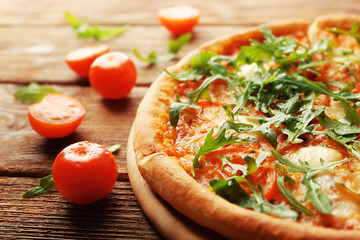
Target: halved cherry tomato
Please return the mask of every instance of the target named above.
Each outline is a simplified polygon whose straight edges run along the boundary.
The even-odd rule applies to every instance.
[[[198,23],[199,18],[200,14],[199,10],[193,7],[186,5],[179,5],[177,6],[163,8],[158,11],[158,17],[162,25],[163,25],[171,32],[176,35],[180,35],[186,33],[191,32]]]
[[[278,193],[279,193],[277,185],[276,176],[276,172],[275,168],[263,166],[265,167],[260,167],[254,172],[248,176],[246,178],[255,186],[259,185],[262,187],[264,194],[265,199],[269,201],[275,198]]]
[[[30,106],[28,110],[28,115],[29,121],[33,129],[39,134],[46,137],[51,138],[59,138],[67,136],[74,132],[81,122],[84,117],[85,113],[85,109],[83,105],[77,100],[70,96],[62,94],[57,93],[53,93],[45,96],[40,103],[36,103]]]
[[[119,99],[124,97],[128,95],[134,86],[136,82],[137,73],[136,68],[132,60],[128,56],[123,53],[119,52],[111,52],[103,55],[99,57],[95,60],[91,66],[90,71],[89,80],[92,87],[105,98],[112,99]]]
[[[109,47],[106,45],[93,45],[95,46],[90,46],[78,49],[73,51],[69,53],[65,56],[65,61],[70,68],[76,73],[81,76],[88,77],[90,69],[91,64],[93,63],[96,58],[108,52],[109,52]]]
[[[114,186],[117,178],[118,170],[116,161],[112,153],[101,145],[85,141],[70,145],[62,150],[55,159],[53,166],[53,177],[54,183],[58,191],[68,200],[74,203],[81,204],[89,204],[97,201],[103,198],[110,193]]]

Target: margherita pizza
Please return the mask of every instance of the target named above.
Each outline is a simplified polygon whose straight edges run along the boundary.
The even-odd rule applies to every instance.
[[[303,21],[267,25],[238,34],[218,39],[203,46],[188,55],[173,67],[167,69],[153,84],[140,105],[135,122],[133,143],[139,170],[152,189],[177,210],[196,222],[229,238],[238,239],[360,239],[360,49],[359,16],[326,16],[316,19],[313,24]]]

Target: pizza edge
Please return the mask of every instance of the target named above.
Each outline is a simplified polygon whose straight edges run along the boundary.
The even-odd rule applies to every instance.
[[[139,170],[143,177],[153,190],[177,210],[194,221],[223,235],[230,238],[253,239],[305,239],[360,239],[360,231],[339,230],[306,225],[299,223],[283,220],[237,206],[207,190],[201,186],[180,167],[178,163],[170,159],[163,151],[157,135],[160,123],[157,119],[161,117],[158,112],[167,111],[167,106],[159,100],[162,96],[166,97],[166,93],[162,89],[171,89],[177,82],[163,72],[152,85],[140,105],[137,114],[134,125],[134,139],[133,143]],[[259,27],[239,33],[219,38],[205,44],[187,55],[176,65],[167,70],[172,71],[180,70],[190,63],[191,58],[201,50],[213,51],[223,54],[230,54],[249,42],[249,38],[258,39],[263,39]],[[336,21],[332,15],[317,18],[312,25],[307,21],[297,21],[267,24],[266,27],[273,31],[274,35],[286,35],[298,31],[317,31],[323,26],[330,27],[332,22],[336,22],[342,19],[343,22],[354,22],[355,15],[349,21],[348,16],[336,15]]]

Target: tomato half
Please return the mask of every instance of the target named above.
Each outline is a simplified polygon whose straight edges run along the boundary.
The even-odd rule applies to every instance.
[[[74,132],[81,122],[85,115],[85,109],[83,105],[77,100],[70,96],[62,94],[54,93],[45,96],[40,103],[36,103],[30,106],[28,110],[28,117],[30,124],[35,131],[39,134],[45,137],[52,138],[59,138],[67,136]]]
[[[265,199],[269,201],[275,198],[278,193],[279,195],[279,191],[277,186],[276,175],[276,171],[274,168],[270,167],[260,167],[254,172],[246,177],[252,184],[256,186],[259,185],[262,187]]]
[[[93,45],[95,46],[90,46],[78,49],[73,51],[69,53],[65,56],[65,61],[70,68],[76,73],[81,76],[88,77],[91,65],[97,57],[98,57],[108,52],[109,52],[109,47],[106,45]]]
[[[200,14],[199,10],[195,8],[188,5],[180,5],[176,6],[163,8],[158,11],[158,17],[162,25],[166,27],[169,31],[176,35],[180,35],[186,33],[191,32],[198,23],[199,17],[200,19]]]
[[[89,80],[92,87],[105,98],[112,99],[119,99],[124,97],[128,95],[134,86],[136,82],[137,73],[136,68],[132,60],[128,56],[123,53],[119,52],[111,52],[103,55],[99,57],[95,60],[91,66],[90,71]]]
[[[68,200],[77,204],[89,204],[97,201],[103,198],[110,193],[114,186],[117,178],[118,170],[116,161],[112,153],[104,147],[98,144],[85,141],[72,144],[62,150],[55,159],[53,166],[53,177],[54,183],[58,191]]]

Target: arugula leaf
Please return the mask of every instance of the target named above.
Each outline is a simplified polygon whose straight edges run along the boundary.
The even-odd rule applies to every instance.
[[[231,134],[227,137],[226,138],[225,134],[228,129],[232,129],[233,125],[225,125],[223,124],[220,128],[215,139],[213,139],[214,129],[211,129],[210,131],[207,135],[204,143],[199,149],[194,157],[191,172],[193,177],[195,176],[194,169],[197,168],[202,167],[202,166],[198,161],[200,157],[208,153],[212,152],[212,151],[221,147],[224,146],[234,143],[246,143],[250,141],[246,139],[233,138],[233,134]],[[246,125],[248,124],[243,124]]]
[[[346,114],[344,119],[348,121],[350,124],[357,125],[357,127],[360,123],[360,118],[355,110],[349,106],[349,105],[343,98],[341,94],[337,94],[329,90],[324,83],[320,82],[315,82],[308,79],[302,76],[301,80],[309,86],[315,93],[320,94],[325,94],[329,96],[333,97],[340,102],[345,111],[345,115]]]
[[[39,185],[34,188],[29,190],[23,194],[23,198],[30,198],[35,197],[42,194],[50,192],[51,190],[54,186],[53,177],[52,175],[48,175],[48,176],[41,178],[40,181]]]
[[[350,125],[346,123],[338,121],[334,119],[329,118],[325,113],[326,112],[322,112],[317,118],[320,124],[320,125],[326,129],[333,131],[337,134],[340,135],[358,134],[360,133],[360,129],[358,126],[354,125]]]
[[[121,144],[114,144],[116,145],[112,145],[106,148],[111,152],[114,153],[120,150],[121,148]]]
[[[322,161],[321,164],[323,165],[315,167],[310,167],[307,163],[300,160],[298,160],[298,161],[300,165],[298,165],[292,162],[288,159],[277,152],[273,150],[271,150],[271,152],[277,159],[281,164],[289,166],[289,167],[288,171],[293,172],[304,172],[307,174],[306,177],[311,178],[313,177],[320,172],[324,170],[330,170],[343,163],[350,161],[348,158],[341,160],[333,162],[326,162]]]
[[[191,102],[197,102],[201,97],[206,96],[207,100],[209,101],[212,99],[209,99],[210,96],[207,91],[208,88],[211,83],[217,80],[225,78],[222,75],[218,74],[206,78],[197,90],[193,92],[188,93],[187,96]]]
[[[222,179],[214,179],[210,180],[210,184],[215,193],[220,196],[233,203],[245,208],[249,208],[254,210],[258,212],[261,212],[276,215],[283,218],[296,218],[298,215],[298,213],[290,209],[283,203],[278,205],[274,205],[268,202],[264,197],[261,186],[259,184],[259,194],[253,185],[246,179],[239,176],[234,178],[224,180]],[[240,185],[239,182],[243,182],[249,185],[253,193],[253,195],[248,194]]]
[[[165,69],[165,73],[166,72],[172,77],[177,80],[182,81],[186,81],[190,80],[193,81],[197,81],[204,77],[205,75],[209,75],[210,73],[209,66],[208,62],[209,62],[211,58],[217,55],[216,53],[204,51],[200,51],[199,54],[198,54],[191,58],[190,67],[185,67],[182,71],[178,72],[173,72],[171,73]]]
[[[349,187],[348,187],[343,183],[339,182],[335,180],[334,181],[334,182],[342,187],[351,193],[357,196],[360,196],[360,193]]]
[[[314,206],[315,207],[322,213],[326,214],[330,214],[332,210],[331,201],[327,196],[321,189],[319,184],[317,183],[313,177],[310,178],[305,176],[302,180],[302,185],[303,183],[306,187],[307,185],[307,192],[306,190],[305,200],[310,200]]]
[[[22,87],[14,93],[14,97],[19,100],[23,102],[29,101],[30,103],[39,102],[43,99],[44,96],[50,93],[61,93],[49,86],[41,86],[34,82],[33,82],[26,86]]]
[[[200,107],[195,104],[190,102],[188,103],[182,103],[178,95],[176,95],[176,102],[174,102],[170,105],[169,112],[170,122],[173,128],[176,128],[179,118],[181,111],[182,111],[187,108],[192,108],[199,109]]]
[[[179,50],[191,39],[192,35],[191,33],[187,33],[180,36],[175,40],[177,41],[169,40],[168,45],[168,52],[158,57],[155,50],[151,50],[146,58],[144,57],[140,54],[139,49],[135,48],[133,49],[133,53],[142,61],[147,62],[151,64],[162,62],[165,62],[174,59]]]
[[[120,35],[127,31],[129,27],[126,25],[122,27],[114,28],[101,28],[97,25],[91,25],[85,20],[81,20],[76,17],[70,13],[68,12],[64,12],[65,16],[65,17],[68,22],[74,29],[77,33],[78,37],[83,38],[93,38],[97,40],[101,40],[108,39],[108,38]]]
[[[336,34],[345,34],[349,35],[353,37],[360,43],[360,39],[359,26],[359,22],[355,22],[352,26],[350,30],[348,31],[336,28],[327,28],[327,30],[332,32]]]
[[[234,176],[236,176],[239,169],[243,173],[242,176],[246,176],[252,173],[258,169],[259,165],[257,165],[257,161],[253,158],[249,156],[245,155],[243,158],[243,159],[247,165],[248,166],[246,166],[239,164],[232,163],[232,159],[229,157],[220,155],[220,156],[217,157],[221,160],[222,164],[221,169],[222,171],[225,165],[229,165],[232,169],[233,170],[232,172]]]
[[[280,192],[287,200],[290,205],[291,206],[295,209],[300,212],[302,212],[310,216],[314,215],[313,214],[311,211],[299,202],[297,200],[290,190],[289,190],[285,187],[284,178],[285,177],[280,177],[278,173],[277,175],[277,185]]]
[[[238,171],[240,170],[243,174],[243,175],[247,175],[247,167],[243,165],[239,164],[232,163],[232,159],[230,157],[226,156],[221,156],[221,155],[217,157],[221,160],[222,163],[221,168],[221,172],[225,166],[225,165],[229,165],[232,169],[232,172],[234,176],[236,176]]]
[[[249,132],[262,132],[269,142],[273,148],[277,148],[277,136],[276,132],[272,129],[272,125],[274,124],[277,126],[281,123],[287,120],[290,116],[279,111],[275,113],[275,115],[269,118],[261,117],[256,117],[261,124],[261,125],[250,130]]]

